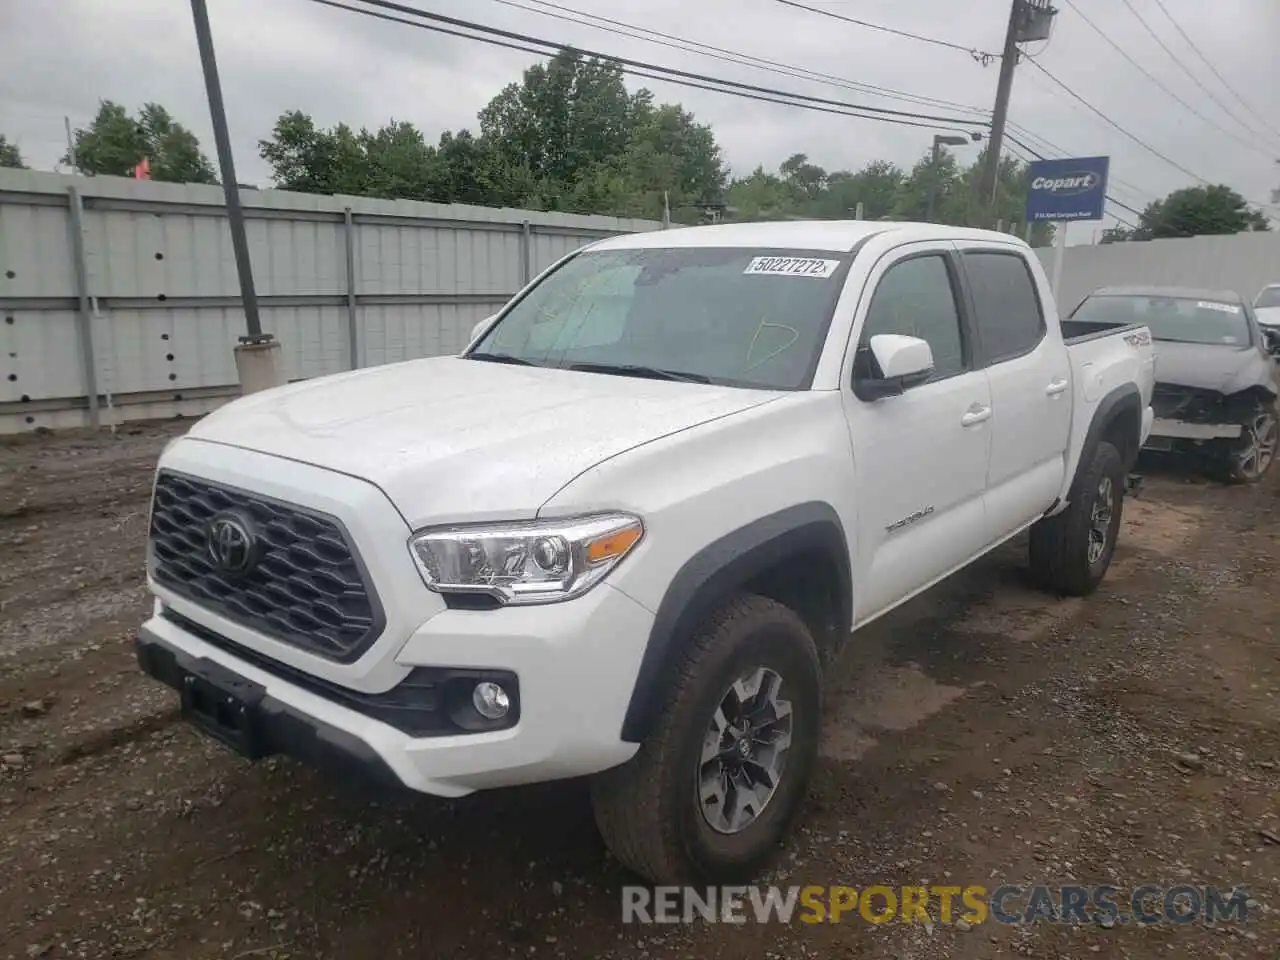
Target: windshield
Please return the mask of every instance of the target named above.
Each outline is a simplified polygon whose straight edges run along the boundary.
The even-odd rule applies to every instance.
[[[1266,287],[1258,296],[1254,306],[1258,308],[1280,307],[1280,285]]]
[[[719,384],[772,389],[803,389],[809,386],[850,258],[849,253],[701,247],[594,251],[574,257],[545,278],[510,308],[469,353],[560,368],[588,365],[599,372],[658,371]]]
[[[1248,324],[1241,305],[1224,302],[1167,297],[1106,295],[1089,297],[1077,308],[1071,319],[1146,324],[1155,340],[1201,344],[1247,346],[1251,341]]]

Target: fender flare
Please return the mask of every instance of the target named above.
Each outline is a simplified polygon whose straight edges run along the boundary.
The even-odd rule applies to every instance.
[[[1093,451],[1116,419],[1130,411],[1137,416],[1138,426],[1129,455],[1125,460],[1124,467],[1127,472],[1131,470],[1137,458],[1141,440],[1142,408],[1141,393],[1134,383],[1124,383],[1114,388],[1098,403],[1084,440],[1067,495],[1068,500],[1074,496],[1081,476]]]
[[[705,546],[680,567],[665,591],[654,620],[623,721],[621,740],[634,743],[641,742],[652,728],[662,696],[664,679],[680,653],[681,647],[702,621],[725,603],[750,579],[792,556],[820,552],[836,565],[841,637],[848,634],[852,624],[852,583],[849,552],[843,524],[831,504],[814,500],[789,507],[746,524]]]

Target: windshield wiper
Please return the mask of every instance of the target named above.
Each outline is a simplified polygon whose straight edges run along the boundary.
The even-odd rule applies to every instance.
[[[467,359],[479,360],[484,361],[517,365],[536,366],[534,362],[526,359],[506,354],[483,352],[474,352],[467,355]]]
[[[587,362],[578,362],[570,365],[568,369],[578,371],[603,373],[683,382],[707,384],[711,383],[710,378],[704,375],[670,370],[642,365]]]

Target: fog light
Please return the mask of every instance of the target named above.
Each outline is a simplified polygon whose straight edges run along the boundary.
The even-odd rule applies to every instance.
[[[472,701],[475,710],[484,718],[490,720],[498,720],[506,716],[510,707],[509,697],[504,689],[496,683],[486,681],[477,684],[473,690]]]

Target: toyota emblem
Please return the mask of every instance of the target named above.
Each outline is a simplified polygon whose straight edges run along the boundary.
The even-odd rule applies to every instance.
[[[218,570],[229,574],[245,574],[255,563],[255,539],[247,522],[236,515],[221,515],[212,520],[206,530],[208,556]]]

